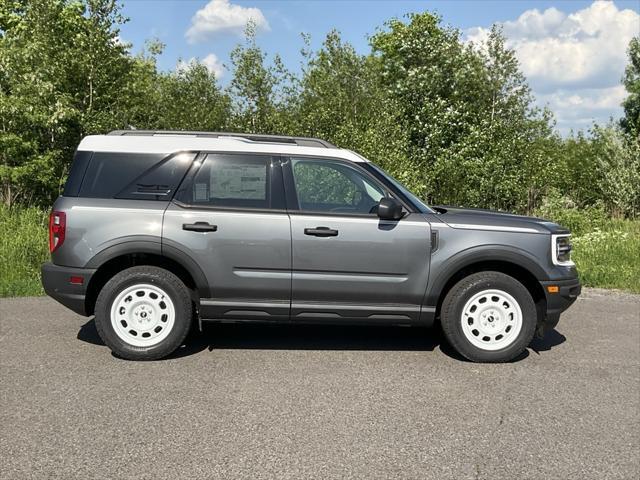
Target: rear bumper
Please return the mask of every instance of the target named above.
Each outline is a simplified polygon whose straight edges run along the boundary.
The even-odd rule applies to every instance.
[[[88,316],[86,311],[85,300],[87,286],[96,270],[59,266],[49,262],[42,265],[41,271],[42,277],[42,282],[45,292],[51,297],[74,312],[84,316]],[[79,278],[82,278],[82,284],[76,283],[71,283],[71,277],[78,277],[74,279],[77,283]]]
[[[550,281],[540,281],[546,296],[546,311],[544,323],[544,331],[552,330],[558,324],[561,313],[568,309],[577,299],[581,292],[581,285],[577,276],[566,279]],[[551,286],[558,286],[558,293],[550,293],[548,289]]]

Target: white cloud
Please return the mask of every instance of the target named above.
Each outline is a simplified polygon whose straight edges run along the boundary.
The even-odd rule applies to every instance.
[[[541,12],[536,9],[526,11],[515,20],[504,22],[502,26],[507,40],[507,45],[515,50],[521,66],[541,104],[547,102],[557,115],[562,130],[562,119],[575,119],[574,128],[588,126],[593,120],[606,121],[610,115],[619,115],[619,104],[624,97],[620,82],[627,61],[626,50],[631,38],[640,34],[640,15],[631,9],[619,9],[614,2],[597,0],[588,7],[568,14],[553,7]],[[467,30],[467,39],[476,42],[484,40],[488,34],[488,28],[477,27]]]
[[[571,129],[575,130],[590,127],[594,120],[603,123],[608,121],[610,117],[619,118],[621,111],[620,105],[627,93],[623,85],[618,85],[613,87],[602,88],[571,90],[560,89],[551,93],[538,94],[537,98],[539,105],[547,105],[556,114],[557,126],[562,133],[568,133]]]
[[[211,73],[215,74],[216,79],[220,79],[224,74],[225,70],[223,65],[215,54],[211,53],[200,60],[194,57],[193,57],[187,61],[179,60],[177,65],[177,69],[179,70],[187,68],[190,64],[195,63],[200,63],[204,65],[209,71]]]
[[[201,61],[207,68],[210,72],[215,74],[216,78],[221,78],[224,74],[224,67],[215,54],[211,53],[205,57]]]
[[[249,21],[254,21],[257,30],[269,31],[269,24],[262,12],[259,8],[250,8],[232,4],[227,0],[211,0],[192,17],[191,25],[185,35],[189,43],[196,43],[204,41],[210,38],[217,33],[242,33],[245,27]]]

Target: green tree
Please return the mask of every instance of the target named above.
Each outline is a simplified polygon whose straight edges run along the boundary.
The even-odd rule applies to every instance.
[[[325,138],[340,146],[355,150],[406,179],[411,179],[406,168],[407,158],[406,137],[392,101],[386,94],[380,81],[379,64],[375,58],[358,54],[350,44],[343,42],[338,31],[330,31],[318,51],[304,50],[304,63],[299,93],[293,106],[296,130],[300,134]]]
[[[442,26],[439,16],[427,13],[409,15],[407,23],[394,19],[386,24],[387,30],[379,32],[372,38],[372,45],[381,65],[381,77],[391,97],[395,101],[408,134],[410,163],[424,188],[423,192],[431,202],[490,207],[510,210],[531,211],[540,200],[545,182],[550,176],[546,157],[554,142],[549,114],[533,109],[531,93],[513,52],[506,48],[501,31],[494,27],[486,43],[480,46],[465,45],[458,30]]]
[[[280,133],[287,128],[287,112],[290,88],[288,82],[294,78],[283,65],[280,57],[276,55],[272,64],[267,64],[267,54],[256,44],[256,28],[254,22],[248,22],[245,31],[245,42],[235,47],[230,54],[231,60],[233,77],[228,88],[228,92],[232,100],[232,108],[233,114],[232,125],[237,130],[250,133]]]
[[[629,63],[626,68],[623,80],[625,87],[629,94],[623,103],[624,112],[624,116],[621,120],[621,126],[626,133],[635,136],[636,140],[640,140],[640,37],[636,37],[631,40],[628,50]]]
[[[595,125],[592,131],[592,149],[596,165],[596,169],[593,176],[596,181],[593,186],[600,192],[598,199],[604,202],[609,212],[615,216],[637,217],[640,212],[640,143],[630,135],[623,133],[614,125],[599,126]]]
[[[128,45],[120,41],[118,27],[126,21],[114,0],[33,0],[29,2],[3,2],[0,8],[0,198],[7,206],[16,203],[49,203],[58,194],[66,176],[75,149],[82,136],[123,128],[186,129],[219,130],[227,127],[230,119],[230,99],[221,90],[214,75],[196,61],[174,72],[158,72],[156,60],[164,46],[156,41],[149,42],[146,51],[135,57],[130,54]]]
[[[116,123],[122,100],[120,93],[124,88],[131,63],[126,46],[118,41],[118,25],[124,21],[114,1],[104,0],[89,0],[85,2],[72,2],[61,0],[33,0],[29,2],[15,2],[3,3],[0,18],[3,34],[0,40],[0,143],[4,147],[1,152],[0,181],[2,185],[0,196],[5,204],[10,205],[17,200],[25,202],[50,200],[57,192],[64,179],[72,153],[80,138],[85,134],[103,131]]]
[[[205,65],[196,62],[192,62],[174,72],[164,74],[161,79],[161,95],[158,112],[159,117],[157,128],[164,129],[216,131],[224,130],[229,123],[231,106],[229,97],[221,91],[217,84],[215,75],[209,71]]]

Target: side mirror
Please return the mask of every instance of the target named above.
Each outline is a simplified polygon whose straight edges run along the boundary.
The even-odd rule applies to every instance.
[[[379,218],[387,220],[397,220],[401,219],[403,215],[402,206],[399,202],[392,198],[384,197],[381,198],[377,208],[377,213]]]

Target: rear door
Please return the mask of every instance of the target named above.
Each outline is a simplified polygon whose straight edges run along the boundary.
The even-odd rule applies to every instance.
[[[381,220],[375,212],[380,198],[391,195],[377,180],[353,163],[331,159],[300,157],[290,159],[283,165],[292,233],[292,320],[392,322],[401,323],[418,321],[429,274],[430,252],[430,225],[421,214],[409,212],[399,221]]]
[[[201,298],[201,316],[210,319],[288,320],[290,304],[291,282],[291,238],[289,218],[285,206],[283,181],[279,158],[262,154],[234,153],[210,153],[198,157],[165,213],[163,227],[163,245],[169,245],[186,253],[202,268],[210,287],[210,298]]]

